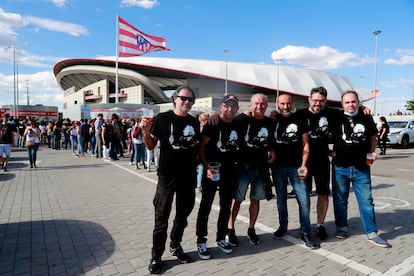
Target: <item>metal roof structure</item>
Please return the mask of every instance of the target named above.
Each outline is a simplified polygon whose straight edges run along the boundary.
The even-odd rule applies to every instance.
[[[181,85],[187,84],[187,79],[202,79],[207,80],[211,79],[224,81],[227,74],[227,81],[238,85],[249,86],[251,91],[264,90],[275,92],[278,87],[280,92],[300,96],[307,97],[313,87],[324,86],[328,91],[328,101],[340,102],[342,93],[347,90],[352,90],[358,93],[361,101],[367,101],[373,99],[370,90],[358,86],[345,77],[324,71],[272,64],[259,64],[206,60],[145,57],[138,56],[136,57],[118,58],[118,79],[119,89],[140,85],[144,86],[147,93],[158,103],[168,102],[169,100],[162,91],[174,89]],[[98,81],[106,79],[115,84],[115,72],[116,56],[85,59],[68,59],[58,62],[54,68],[54,74],[59,85],[64,91],[74,86],[76,91]],[[207,92],[204,90],[200,90],[202,94]],[[201,97],[209,95],[198,95]]]

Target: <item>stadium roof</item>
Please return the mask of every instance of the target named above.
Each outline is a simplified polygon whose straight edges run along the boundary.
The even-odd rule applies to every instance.
[[[361,101],[366,101],[372,99],[370,90],[361,87],[353,83],[348,79],[342,76],[324,71],[272,64],[259,64],[205,60],[144,57],[137,57],[119,58],[118,67],[118,81],[120,89],[138,85],[144,85],[146,91],[155,101],[160,103],[170,101],[162,91],[174,89],[181,85],[186,84],[186,79],[206,79],[225,80],[227,74],[227,81],[252,88],[276,91],[277,87],[282,92],[300,96],[308,96],[311,89],[323,85],[328,91],[328,101],[339,102],[343,91],[352,90],[358,92]],[[54,73],[58,83],[64,91],[74,86],[76,91],[95,82],[106,79],[115,84],[115,71],[116,57],[103,57],[87,59],[68,59],[58,62],[54,68]],[[201,97],[209,95],[198,95]]]

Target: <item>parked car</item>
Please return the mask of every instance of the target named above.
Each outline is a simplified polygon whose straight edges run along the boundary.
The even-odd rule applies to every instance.
[[[414,143],[414,120],[403,120],[399,121],[388,121],[389,127],[390,127],[390,131],[388,135],[389,144],[392,145],[397,146],[401,146],[405,148],[411,143]]]

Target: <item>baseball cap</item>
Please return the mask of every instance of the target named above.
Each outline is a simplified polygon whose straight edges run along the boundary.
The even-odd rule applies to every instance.
[[[236,96],[229,94],[225,96],[224,97],[222,101],[222,103],[226,103],[230,101],[234,101],[238,106],[238,98]]]

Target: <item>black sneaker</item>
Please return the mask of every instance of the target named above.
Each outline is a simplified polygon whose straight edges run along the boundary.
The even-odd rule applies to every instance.
[[[233,229],[229,229],[229,230],[225,238],[225,241],[231,245],[231,246],[236,247],[239,245],[239,242],[235,233],[235,230]]]
[[[317,227],[316,231],[316,235],[318,236],[320,240],[325,240],[327,237],[327,233],[324,226],[323,225],[319,225],[321,226]]]
[[[188,255],[184,253],[182,248],[183,247],[179,246],[175,248],[170,248],[169,253],[172,256],[176,257],[177,261],[182,264],[184,264],[190,262],[190,259]]]
[[[290,198],[296,198],[296,194],[294,190],[290,191],[292,192],[287,193],[287,196]]]
[[[301,234],[301,240],[305,242],[305,246],[310,249],[317,249],[320,247],[316,245],[315,244],[309,235]]]
[[[247,233],[247,237],[249,241],[252,245],[258,245],[260,244],[260,240],[256,234],[255,231],[255,229],[251,228],[249,228]]]
[[[198,257],[199,255],[200,259],[207,260],[211,258],[211,256],[208,250],[207,245],[206,243],[198,243],[197,245]]]
[[[159,274],[161,271],[161,258],[152,258],[149,265],[148,270],[150,274]]]
[[[287,234],[287,228],[285,227],[281,227],[283,226],[280,227],[274,232],[273,237],[276,239],[281,239],[286,232]]]
[[[223,252],[227,254],[229,254],[233,252],[232,246],[227,242],[224,240],[220,240],[217,244],[218,248]]]

